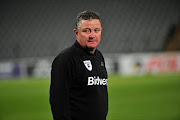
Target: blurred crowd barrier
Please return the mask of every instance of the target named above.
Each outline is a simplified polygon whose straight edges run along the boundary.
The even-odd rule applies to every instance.
[[[119,54],[105,55],[106,65],[107,69],[109,74],[116,73],[122,74],[123,75],[148,74],[169,73],[180,72],[180,54],[176,52],[167,53],[163,52],[159,53],[137,53],[123,54]]]
[[[42,58],[44,57],[40,58],[32,58],[16,59],[11,60],[7,61],[0,61],[0,79],[7,78],[16,78],[33,77],[50,77],[51,66],[53,58],[54,57],[46,57]]]
[[[180,53],[175,52],[167,53],[160,52],[162,53],[140,53],[120,54],[104,54],[106,66],[108,73],[108,74],[112,74],[117,73],[115,74],[129,75],[133,75],[146,74],[151,73],[149,74],[167,73],[180,72]],[[50,77],[51,67],[52,62],[54,58],[55,57],[43,57],[41,58],[31,58],[17,59],[6,61],[0,61],[0,79],[13,78],[34,77]]]

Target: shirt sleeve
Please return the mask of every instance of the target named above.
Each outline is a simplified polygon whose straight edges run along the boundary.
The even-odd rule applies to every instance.
[[[70,99],[69,101],[70,95],[70,85],[72,77],[72,68],[70,60],[66,57],[62,56],[56,57],[52,64],[51,75],[50,95],[50,103],[53,116],[54,120],[72,120],[71,118],[70,103]]]

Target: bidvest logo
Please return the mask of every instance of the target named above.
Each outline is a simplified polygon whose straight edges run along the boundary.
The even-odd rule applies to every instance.
[[[108,81],[109,80],[104,78],[102,79],[98,77],[100,76],[94,77],[96,76],[92,77],[88,77],[88,84],[86,85],[107,85]]]

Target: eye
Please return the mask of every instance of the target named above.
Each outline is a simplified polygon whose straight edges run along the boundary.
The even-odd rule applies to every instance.
[[[88,29],[84,29],[83,32],[88,33],[92,32]]]
[[[100,29],[95,29],[95,31],[96,33],[100,31]]]

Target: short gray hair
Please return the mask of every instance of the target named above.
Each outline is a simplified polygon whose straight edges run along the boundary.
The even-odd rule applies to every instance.
[[[76,29],[79,29],[79,25],[82,19],[83,20],[87,20],[98,19],[100,22],[101,24],[100,14],[96,12],[90,11],[85,11],[81,12],[77,15],[76,20]]]

